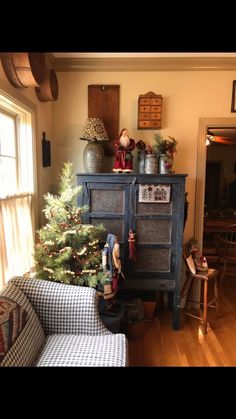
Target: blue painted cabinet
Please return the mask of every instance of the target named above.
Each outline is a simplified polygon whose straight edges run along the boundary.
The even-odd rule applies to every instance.
[[[123,288],[129,290],[135,290],[140,293],[140,299],[144,291],[167,291],[173,295],[173,329],[179,329],[180,281],[184,212],[185,190],[185,180],[187,175],[181,174],[158,175],[136,174],[84,174],[77,174],[77,183],[83,185],[83,191],[78,198],[78,205],[89,205],[89,211],[84,214],[84,222],[94,224],[102,222],[107,230],[104,236],[104,242],[108,232],[117,235],[121,246],[122,265],[124,269],[126,280]],[[136,232],[136,247],[137,263],[129,258],[129,246],[128,237],[130,228]]]

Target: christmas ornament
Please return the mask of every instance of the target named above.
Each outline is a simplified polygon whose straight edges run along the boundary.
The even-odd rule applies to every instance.
[[[135,235],[134,231],[131,229],[129,231],[129,236],[128,240],[129,244],[129,259],[134,260],[132,261],[136,262],[138,261],[136,253],[135,241],[136,243]]]

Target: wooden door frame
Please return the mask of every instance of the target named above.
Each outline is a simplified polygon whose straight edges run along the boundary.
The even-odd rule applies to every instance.
[[[216,127],[236,127],[236,117],[232,118],[228,117],[229,118],[200,118],[199,123],[197,145],[197,156],[196,179],[195,209],[194,220],[194,236],[198,242],[200,251],[202,252],[204,211],[205,191],[206,162],[206,137],[208,128],[213,126]]]

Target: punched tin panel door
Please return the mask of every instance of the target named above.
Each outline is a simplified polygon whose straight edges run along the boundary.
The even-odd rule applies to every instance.
[[[136,263],[129,262],[129,281],[126,281],[126,286],[135,289],[168,291],[173,298],[173,328],[178,330],[179,326],[180,294],[180,276],[183,234],[184,201],[185,191],[185,176],[171,175],[143,175],[137,177],[135,182],[132,186],[131,195],[130,223],[131,227],[136,233],[137,239],[136,246],[138,259]]]
[[[128,252],[128,243],[126,239],[128,236],[128,222],[125,222],[125,217],[129,217],[129,210],[130,192],[129,185],[124,183],[104,182],[102,177],[97,176],[97,182],[95,181],[94,176],[90,176],[86,175],[81,177],[78,174],[78,184],[82,184],[83,188],[83,192],[78,198],[78,205],[88,205],[90,210],[83,215],[83,222],[96,225],[102,222],[106,230],[103,235],[102,239],[105,244],[108,232],[116,235],[119,239],[122,262],[125,272],[127,270],[125,254]]]
[[[144,202],[139,202],[139,191],[140,185],[138,184],[133,187],[132,194],[131,227],[136,233],[137,239],[136,247],[137,251],[137,262],[133,266],[131,272],[137,279],[137,284],[141,281],[144,275],[146,279],[154,277],[157,279],[161,276],[163,279],[163,275],[170,277],[170,273],[173,273],[174,267],[173,260],[171,260],[171,252],[174,240],[175,240],[175,233],[172,238],[173,219],[172,221],[173,202],[166,203]],[[158,184],[149,185],[148,182],[145,186],[151,189],[157,186],[162,186],[162,184],[156,185]],[[145,285],[151,288],[156,286],[146,281]],[[159,288],[159,284],[157,283],[157,287]]]
[[[178,245],[181,244],[182,234],[181,227],[183,223],[183,206],[184,188],[177,182],[169,183],[162,179],[153,183],[148,179],[139,178],[137,184],[133,186],[131,194],[131,200],[130,223],[131,227],[136,233],[137,237],[137,241],[136,245],[138,262],[132,267],[133,274],[142,285],[151,289],[161,289],[159,279],[166,279],[174,281],[176,273],[176,254],[178,250]],[[153,191],[153,199],[144,201],[140,195],[140,187],[144,188],[145,195],[145,189]],[[165,200],[158,200],[158,192],[164,190],[170,196]],[[156,285],[151,281],[147,280],[152,278],[156,278]],[[145,273],[145,285],[142,280]],[[172,284],[168,283],[169,287]]]

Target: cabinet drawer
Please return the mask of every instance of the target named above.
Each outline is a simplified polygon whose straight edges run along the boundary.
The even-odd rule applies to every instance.
[[[157,99],[153,99],[155,98],[151,99],[151,105],[161,105],[162,101],[162,99],[161,98]]]
[[[139,111],[142,112],[150,112],[151,108],[150,106],[140,106]]]
[[[162,107],[160,106],[151,106],[150,112],[156,113],[157,111],[158,113],[162,111]]]
[[[150,118],[150,113],[140,113],[139,115],[139,119],[142,120],[149,120]]]
[[[155,120],[151,120],[147,121],[145,120],[141,120],[143,121],[139,121],[139,128],[160,128],[161,126],[161,121]]]
[[[161,120],[161,113],[153,113],[149,114],[149,119],[154,120]]]
[[[175,290],[176,282],[175,280],[151,278],[145,277],[145,273],[142,278],[138,278],[140,279],[130,277],[125,283],[123,287],[123,289],[132,290],[138,290],[149,291],[147,290],[154,291],[173,291]]]
[[[151,103],[152,99],[148,98],[140,98],[139,103],[141,105],[150,105],[152,102]]]
[[[171,291],[169,290],[174,290],[175,286],[175,281],[173,280],[157,280],[156,283],[156,290],[164,291],[166,290]]]

